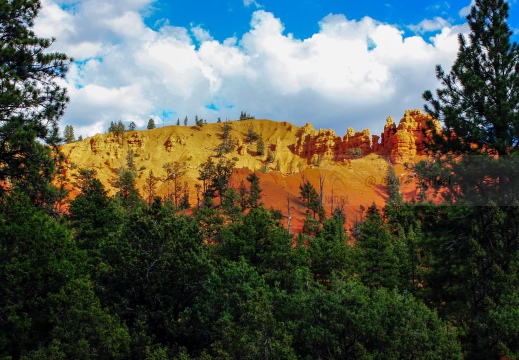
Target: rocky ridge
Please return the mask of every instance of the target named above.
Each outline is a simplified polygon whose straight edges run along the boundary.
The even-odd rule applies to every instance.
[[[224,156],[235,161],[236,170],[231,178],[231,186],[237,187],[250,171],[257,171],[264,191],[263,200],[266,206],[281,209],[286,205],[287,195],[292,198],[294,225],[301,224],[305,209],[298,199],[301,180],[303,174],[319,189],[319,177],[325,177],[323,189],[326,209],[330,214],[333,207],[342,204],[351,221],[357,217],[359,206],[374,202],[383,206],[386,196],[383,184],[389,159],[396,166],[399,173],[403,176],[404,167],[399,165],[410,161],[424,153],[424,139],[422,130],[430,120],[438,127],[438,122],[418,110],[407,110],[398,125],[389,117],[380,136],[371,134],[368,129],[356,133],[351,126],[343,137],[339,136],[332,130],[315,130],[311,124],[299,127],[289,123],[258,119],[227,122],[231,127],[230,135],[235,145],[234,149]],[[170,126],[149,130],[99,134],[81,141],[61,146],[67,165],[63,173],[67,182],[72,185],[78,168],[89,168],[97,170],[98,177],[111,195],[116,192],[115,184],[120,168],[126,166],[128,154],[132,154],[137,174],[136,185],[141,192],[145,181],[151,170],[158,179],[157,195],[166,195],[165,172],[164,165],[169,162],[180,162],[185,173],[183,179],[190,187],[190,204],[196,204],[195,185],[200,183],[198,169],[210,156],[216,156],[216,150],[222,142],[223,123],[213,123],[200,126]],[[257,151],[257,142],[246,142],[247,135],[250,128],[261,136],[265,144],[265,153],[260,156]],[[70,185],[73,198],[77,189]]]

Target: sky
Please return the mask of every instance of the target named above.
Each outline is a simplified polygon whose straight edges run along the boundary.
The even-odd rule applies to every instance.
[[[300,125],[310,122],[317,128],[333,129],[341,137],[351,125],[357,132],[369,127],[374,135],[380,133],[389,115],[398,121],[407,109],[423,108],[422,92],[440,87],[435,75],[435,66],[439,63],[446,71],[450,69],[458,51],[458,34],[468,32],[465,16],[470,12],[471,0],[370,0],[109,0],[41,0],[42,8],[34,28],[37,36],[57,38],[50,50],[63,52],[75,59],[61,84],[68,89],[70,101],[60,126],[73,125],[76,136],[89,136],[106,131],[111,121],[135,122],[138,129],[144,129],[151,117],[159,126],[175,124],[185,118],[193,125],[195,116],[212,122],[238,119],[242,110],[256,117],[289,122]],[[519,27],[519,5],[510,0],[510,25],[513,31]]]

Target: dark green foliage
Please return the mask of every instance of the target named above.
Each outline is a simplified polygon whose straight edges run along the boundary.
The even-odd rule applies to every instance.
[[[130,206],[139,200],[139,193],[135,186],[135,180],[136,172],[132,171],[125,168],[120,168],[118,176],[115,185],[119,190],[117,194],[119,198],[125,206]]]
[[[176,341],[187,341],[177,332],[179,315],[186,307],[192,306],[201,290],[200,286],[209,270],[209,264],[203,252],[204,247],[202,234],[194,218],[188,218],[182,215],[176,216],[172,207],[162,206],[158,202],[151,209],[141,206],[133,208],[125,220],[123,227],[116,236],[108,238],[102,249],[106,271],[99,281],[103,303],[112,307],[120,317],[130,323],[141,322],[140,326],[131,329],[134,339],[134,346],[143,349],[148,341],[170,346]],[[145,333],[138,335],[134,332],[138,330]],[[135,355],[141,357],[143,353]]]
[[[83,169],[79,169],[78,184],[81,192],[76,197],[70,204],[68,219],[75,232],[75,237],[79,247],[84,250],[88,250],[89,259],[95,259],[99,250],[100,242],[111,233],[116,231],[121,220],[117,212],[113,199],[109,198],[103,186],[99,180],[95,178],[95,170]]]
[[[439,208],[433,218],[428,219],[426,250],[430,253],[430,271],[425,272],[426,283],[425,287],[428,291],[428,300],[437,306],[442,315],[449,319],[463,330],[462,336],[465,353],[474,358],[488,358],[508,355],[517,356],[519,349],[516,342],[508,334],[517,333],[519,326],[496,322],[496,316],[515,316],[510,313],[510,305],[516,303],[519,283],[518,273],[519,245],[517,238],[519,231],[519,214],[518,207],[470,207],[456,206]]]
[[[459,35],[459,50],[457,59],[447,75],[438,64],[436,71],[437,77],[444,86],[436,91],[436,99],[430,91],[426,91],[422,97],[430,104],[425,108],[435,118],[444,121],[442,135],[433,130],[431,147],[434,151],[475,154],[494,151],[501,155],[508,154],[519,147],[519,115],[516,110],[519,102],[519,76],[518,45],[510,42],[512,32],[506,22],[509,11],[509,4],[503,0],[477,0],[467,18],[470,28],[469,39]]]
[[[310,181],[303,178],[303,183],[299,187],[301,194],[301,198],[303,202],[307,208],[307,214],[310,214],[311,211],[315,220],[317,214],[321,214],[319,218],[322,219],[322,214],[324,210],[321,204],[320,198],[318,193],[314,186],[310,182]]]
[[[246,120],[253,119],[256,117],[249,115],[251,114],[244,112],[246,111],[241,111],[239,120]]]
[[[56,80],[64,78],[71,60],[65,54],[46,51],[54,41],[37,37],[31,29],[40,8],[40,1],[1,1],[0,6],[0,168],[0,196],[11,183],[17,184],[33,198],[40,196],[47,191],[48,186],[55,169],[55,161],[47,144],[53,146],[59,142],[58,123],[68,101],[66,91],[57,84]]]
[[[54,321],[54,326],[51,333],[53,340],[44,348],[40,348],[36,353],[35,358],[61,358],[90,359],[94,353],[99,358],[125,359],[130,355],[130,335],[126,326],[120,323],[118,318],[110,314],[107,309],[101,307],[100,302],[94,292],[93,285],[89,279],[78,279],[70,282],[60,292],[49,297],[49,302],[52,306],[51,317]]]
[[[409,294],[402,295],[384,288],[371,290],[355,281],[334,280],[330,290],[318,283],[314,283],[308,289],[301,288],[287,304],[292,312],[290,326],[294,328],[294,347],[301,358],[308,359],[330,358],[353,359],[357,358],[414,359],[457,359],[461,357],[459,345],[456,341],[454,331],[439,320],[435,312],[427,309],[425,305],[418,302]]]
[[[130,122],[128,129],[128,131],[135,131],[136,129],[136,123],[132,121],[133,122]]]
[[[253,129],[252,122],[249,126],[247,135],[246,140],[249,143],[251,143],[258,140],[261,136],[260,134],[256,133]]]
[[[235,221],[240,218],[243,209],[240,205],[238,192],[233,188],[227,188],[223,193],[223,200],[221,208],[226,215],[233,221]]]
[[[147,127],[148,130],[155,129],[156,127],[154,120],[151,117],[148,122]],[[177,120],[177,124],[178,126],[178,122]]]
[[[37,211],[26,196],[16,193],[2,199],[0,206],[0,282],[1,286],[0,309],[0,354],[12,356],[16,358],[35,350],[46,341],[47,333],[41,329],[52,328],[46,303],[51,294],[57,294],[63,286],[76,277],[80,271],[81,258],[67,230],[41,211]]]
[[[257,141],[257,155],[262,156],[265,154],[265,144],[261,135],[260,136]]]
[[[199,120],[198,115],[196,115],[195,118],[195,125],[198,126],[203,126],[204,122],[204,121],[201,117]]]
[[[259,184],[259,180],[258,176],[254,173],[252,173],[247,176],[247,180],[250,184],[249,193],[247,200],[248,205],[252,208],[257,208],[260,206],[261,194],[262,190]]]
[[[371,288],[385,287],[391,289],[399,286],[401,282],[400,267],[400,260],[397,255],[393,241],[393,236],[388,230],[375,204],[368,209],[364,222],[359,227],[355,245],[356,265],[356,272],[362,283]]]
[[[211,158],[208,158],[206,162],[202,164],[199,170],[199,175],[198,180],[203,181],[203,188],[204,200],[208,200],[212,204],[212,199],[215,193],[218,192],[220,196],[220,203],[223,204],[223,194],[228,187],[229,183],[229,180],[234,168],[235,162],[232,160],[221,157],[216,165]]]
[[[204,285],[204,290],[200,299],[194,307],[186,311],[182,323],[186,322],[193,337],[192,342],[199,349],[208,349],[211,354],[217,358],[229,358],[252,359],[264,358],[275,359],[297,359],[291,346],[292,338],[285,325],[275,319],[271,290],[260,275],[242,258],[237,261],[222,261],[215,272]]]
[[[84,253],[78,250],[68,231],[56,221],[34,207],[25,195],[14,194],[4,199],[0,207],[0,282],[2,286],[0,301],[0,352],[1,358],[12,357],[34,356],[38,358],[88,358],[90,354],[97,353],[101,357],[122,358],[129,355],[129,337],[127,329],[113,316],[107,310],[102,308],[93,290],[93,284],[85,278]]]
[[[317,236],[309,241],[308,253],[311,259],[310,269],[316,281],[327,283],[340,274],[352,274],[353,256],[353,249],[348,245],[342,218],[338,217],[332,217],[324,221],[323,228],[317,232]]]
[[[217,151],[217,156],[221,156],[230,152],[234,150],[235,146],[235,143],[230,134],[232,128],[231,126],[227,121],[223,126],[221,138],[222,138],[222,142],[219,145],[216,151]]]
[[[126,130],[125,126],[121,120],[120,120],[116,123],[115,123],[112,121],[108,129],[108,132],[112,132],[116,134],[117,136],[121,136]]]

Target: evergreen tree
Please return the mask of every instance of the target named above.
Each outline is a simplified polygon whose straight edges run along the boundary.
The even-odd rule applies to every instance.
[[[189,197],[189,186],[187,181],[185,181],[182,190],[182,194],[179,206],[180,209],[188,209],[190,208]]]
[[[34,207],[26,196],[13,192],[0,203],[0,282],[2,286],[2,294],[0,303],[0,358],[89,358],[93,353],[102,358],[124,358],[128,356],[130,339],[126,327],[120,324],[116,317],[109,314],[106,308],[101,307],[84,265],[89,259],[77,249],[76,244],[63,224]]]
[[[74,129],[72,125],[66,125],[64,131],[64,133],[63,138],[66,144],[68,144],[76,141],[74,134]]]
[[[257,153],[259,156],[263,156],[265,153],[265,144],[263,140],[262,136],[259,136],[258,140],[257,141]]]
[[[177,122],[176,125],[179,126],[180,126],[180,120],[181,119],[177,118]]]
[[[112,121],[111,121],[109,126],[108,128],[108,132],[116,132],[116,124]]]
[[[148,130],[155,129],[156,127],[154,120],[151,117],[148,122],[147,127]]]
[[[359,227],[355,245],[356,265],[357,274],[363,284],[371,288],[386,287],[391,289],[400,285],[402,280],[400,274],[400,267],[399,260],[395,251],[391,233],[388,231],[381,215],[375,204],[372,204],[368,209],[365,220]]]
[[[134,172],[136,171],[135,158],[135,152],[132,150],[134,149],[129,148],[127,152],[126,159],[126,163],[128,170]]]
[[[135,131],[136,127],[136,123],[132,121],[133,122],[130,122],[129,126],[128,131]]]
[[[229,185],[229,181],[233,171],[235,164],[233,160],[221,157],[215,167],[215,171],[211,186],[214,190],[218,191],[220,198],[220,205],[223,201],[223,194]]]
[[[388,219],[391,224],[396,227],[402,219],[401,220],[402,215],[401,212],[402,208],[403,200],[402,196],[400,192],[400,183],[398,178],[395,173],[393,166],[389,163],[387,170],[385,180],[385,185],[388,197],[384,210],[385,215]]]
[[[230,152],[234,149],[235,145],[230,133],[232,129],[231,125],[227,122],[223,125],[223,126],[221,138],[222,138],[222,143],[218,146],[217,151],[217,155],[220,156],[226,154]]]
[[[248,203],[251,208],[257,208],[260,206],[261,194],[262,190],[260,186],[259,185],[259,178],[254,172],[247,176],[247,181],[250,183],[249,196],[247,200]]]
[[[240,184],[238,188],[238,200],[243,212],[248,206],[248,193],[244,180],[241,180]]]
[[[113,130],[112,130],[117,136],[121,136],[126,130],[126,128],[124,124],[120,119],[117,123],[113,123]]]
[[[303,183],[304,184],[300,185],[301,198],[307,208],[307,215],[311,212],[313,213],[313,218],[315,219],[317,214],[319,214],[321,220],[324,209],[321,203],[318,192],[315,188],[310,182],[309,180],[303,179]]]
[[[199,169],[199,175],[198,180],[202,180],[202,189],[204,198],[208,196],[212,196],[213,192],[211,188],[212,180],[216,171],[215,168],[215,164],[212,158],[207,158],[206,162],[202,163]]]
[[[22,187],[31,192],[31,196],[37,196],[46,190],[55,169],[55,160],[48,145],[57,145],[59,140],[58,123],[68,101],[65,89],[61,88],[56,80],[65,77],[71,60],[65,54],[47,51],[54,40],[37,37],[32,30],[34,20],[38,14],[41,6],[40,1],[3,1],[0,5],[0,127],[0,193],[4,192],[9,184],[20,182],[31,185]]]
[[[325,283],[330,282],[333,278],[341,273],[346,274],[351,274],[352,269],[350,268],[353,261],[353,249],[348,245],[344,227],[344,222],[342,216],[333,216],[323,222],[323,228],[318,232],[317,236],[309,241],[310,268],[314,276],[315,280]]]
[[[186,172],[185,169],[185,162],[181,163],[177,161],[169,162],[163,165],[163,167],[166,171],[166,176],[164,180],[167,184],[167,189],[168,193],[167,195],[168,199],[173,199],[175,207],[178,207],[181,200],[182,180]],[[170,182],[173,182],[173,189],[170,188]]]
[[[153,177],[153,172],[151,169],[148,176],[145,180],[145,185],[144,183],[143,189],[146,195],[146,201],[150,207],[153,202],[155,197],[155,196],[158,180],[154,175]]]
[[[431,149],[443,152],[464,153],[478,153],[493,151],[503,156],[519,148],[519,115],[517,108],[519,101],[519,50],[517,44],[510,42],[512,32],[506,22],[509,14],[509,4],[503,0],[476,0],[467,19],[470,28],[469,39],[460,34],[458,56],[448,75],[438,64],[436,71],[437,77],[444,86],[436,91],[436,99],[430,91],[426,91],[423,96],[429,104],[424,108],[435,118],[443,121],[444,126],[441,134],[432,129]]]
[[[249,143],[251,143],[258,140],[260,136],[260,134],[256,133],[253,129],[252,123],[250,123],[247,134],[246,141]]]
[[[129,206],[133,205],[139,198],[139,193],[135,186],[135,172],[124,168],[120,168],[118,176],[115,185],[119,190],[117,194],[122,201],[124,205]]]
[[[187,126],[188,122],[188,117],[186,116],[184,120],[184,126]]]

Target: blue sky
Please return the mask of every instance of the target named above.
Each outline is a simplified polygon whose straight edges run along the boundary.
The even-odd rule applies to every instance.
[[[205,1],[192,2],[179,0],[161,1],[154,3],[155,10],[145,21],[148,26],[156,28],[166,18],[173,24],[178,26],[189,27],[194,24],[210,30],[212,36],[216,39],[222,41],[226,38],[245,33],[249,30],[251,17],[254,11],[261,9],[273,13],[282,20],[287,32],[292,33],[297,39],[304,39],[319,31],[319,21],[329,14],[344,14],[348,19],[359,20],[366,16],[371,17],[385,23],[396,24],[409,35],[413,32],[407,29],[407,25],[420,23],[423,19],[432,19],[436,17],[441,17],[448,20],[452,24],[460,24],[464,22],[464,18],[459,16],[459,10],[471,3],[466,1],[418,1],[400,0],[396,1],[386,0],[357,1],[345,0],[262,0],[245,2],[241,0]]]
[[[216,1],[138,0],[42,0],[42,10],[35,26],[38,35],[57,38],[52,50],[62,51],[76,59],[63,83],[68,89],[71,100],[61,126],[73,125],[77,135],[89,136],[106,130],[111,121],[136,122],[138,128],[144,128],[150,116],[169,126],[187,115],[192,124],[196,115],[212,122],[218,119],[236,119],[243,110],[257,117],[302,124],[312,122],[316,128],[331,128],[343,136],[350,125],[357,131],[370,128],[374,134],[380,133],[388,115],[398,120],[407,109],[423,108],[423,90],[438,88],[433,69],[437,63],[449,69],[457,54],[457,35],[469,31],[464,18],[472,0],[440,1],[377,0],[367,1],[337,0],[220,0]],[[510,25],[515,29],[519,18],[515,1],[511,2]]]

